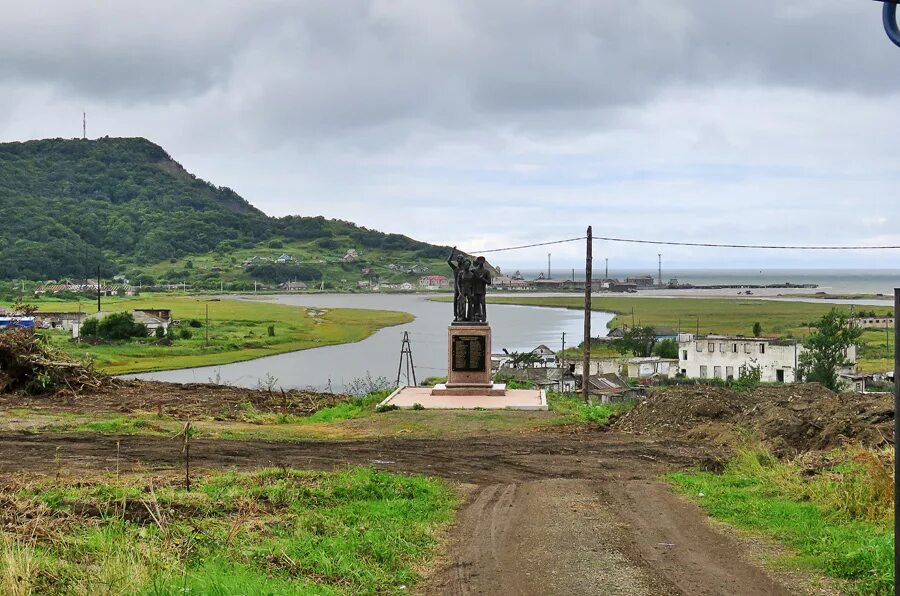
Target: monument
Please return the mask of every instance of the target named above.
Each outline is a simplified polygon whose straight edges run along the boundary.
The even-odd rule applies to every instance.
[[[452,306],[452,320],[448,326],[447,364],[447,382],[432,387],[400,387],[383,401],[382,405],[392,404],[402,408],[415,407],[448,409],[501,408],[537,410],[547,410],[546,393],[541,390],[507,390],[505,384],[493,384],[491,356],[491,327],[487,320],[486,293],[492,282],[491,269],[483,256],[472,258],[453,247],[447,261],[453,273],[454,291]]]
[[[435,386],[433,395],[503,395],[506,386],[492,384],[491,357],[491,328],[487,321],[486,300],[487,286],[491,285],[491,273],[484,257],[475,258],[474,263],[470,258],[457,252],[454,246],[447,262],[453,271],[454,284],[453,320],[448,329],[448,380],[446,384]]]

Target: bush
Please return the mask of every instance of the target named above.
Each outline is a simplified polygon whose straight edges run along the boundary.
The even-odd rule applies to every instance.
[[[193,333],[188,328],[182,327],[179,331],[179,338],[182,339],[191,339],[193,335]]]
[[[117,312],[109,315],[99,321],[95,318],[89,319],[82,324],[81,335],[91,337],[98,337],[109,340],[124,340],[147,337],[149,331],[143,324],[135,322],[131,313],[123,312]]]
[[[189,322],[189,326],[195,328],[201,328],[202,326],[202,322],[196,319],[191,319]]]
[[[81,325],[80,334],[83,336],[94,337],[98,336],[97,330],[98,324],[98,320],[93,318],[87,320]]]
[[[161,339],[165,337],[165,329],[163,326],[159,326],[155,328],[154,334],[157,339]]]

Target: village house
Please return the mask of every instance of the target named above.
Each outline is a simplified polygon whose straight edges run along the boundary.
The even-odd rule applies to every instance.
[[[601,403],[611,403],[644,398],[646,391],[643,387],[631,387],[626,380],[619,375],[612,373],[598,375],[592,375],[588,376],[588,390],[591,395],[600,398]]]
[[[541,344],[530,352],[532,354],[539,358],[538,362],[536,364],[544,367],[556,365],[556,353],[545,345]]]
[[[284,264],[288,263],[293,262],[294,258],[290,255],[285,253],[285,254],[280,255],[279,257],[275,259],[275,263],[280,264]]]
[[[288,291],[296,291],[303,290],[307,289],[307,283],[300,281],[292,281],[288,282],[285,282],[280,285],[280,289]]]
[[[356,261],[360,257],[356,249],[350,248],[342,258],[342,261],[347,263]]]
[[[433,290],[447,288],[449,287],[449,279],[442,275],[427,275],[419,278],[419,287],[425,289]]]
[[[622,363],[623,358],[591,358],[589,361],[589,375],[620,374],[623,368]],[[583,375],[583,360],[577,357],[570,366],[574,374],[578,376]]]
[[[357,282],[357,288],[360,289],[370,289],[372,284],[369,280],[360,280],[358,281]]]
[[[679,370],[679,359],[668,359],[655,356],[649,357],[640,357],[628,358],[623,360],[623,368],[628,378],[637,379],[668,378],[674,378],[677,374]]]
[[[759,367],[762,382],[796,382],[799,359],[805,349],[797,339],[761,338],[738,336],[707,335],[694,338],[688,341],[679,342],[679,369],[681,374],[689,378],[710,379],[731,379],[739,377],[742,367]],[[855,372],[856,348],[852,346],[847,352],[846,356],[851,365],[841,372],[850,373]]]

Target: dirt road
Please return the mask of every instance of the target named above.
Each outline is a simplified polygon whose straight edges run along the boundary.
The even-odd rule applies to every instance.
[[[400,439],[330,443],[299,443],[252,441],[196,441],[191,445],[192,464],[198,468],[277,466],[324,469],[363,464],[394,471],[434,474],[472,487],[471,496],[462,510],[438,569],[418,588],[425,594],[496,594],[501,595],[586,594],[796,594],[797,585],[784,585],[749,560],[746,545],[710,526],[701,510],[679,498],[655,479],[666,470],[712,460],[691,446],[670,442],[662,443],[612,432],[532,432],[449,439]],[[54,471],[58,464],[70,469],[114,470],[117,439],[121,441],[122,468],[165,468],[180,464],[180,443],[161,438],[0,433],[0,472]]]

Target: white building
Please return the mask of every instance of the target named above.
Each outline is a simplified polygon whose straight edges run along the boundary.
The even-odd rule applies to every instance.
[[[716,378],[724,380],[738,378],[742,367],[748,366],[760,368],[762,382],[794,382],[800,354],[805,350],[798,340],[783,340],[776,338],[741,337],[709,335],[679,342],[679,369],[682,375],[689,378],[709,379]],[[855,362],[855,349],[852,358]]]

